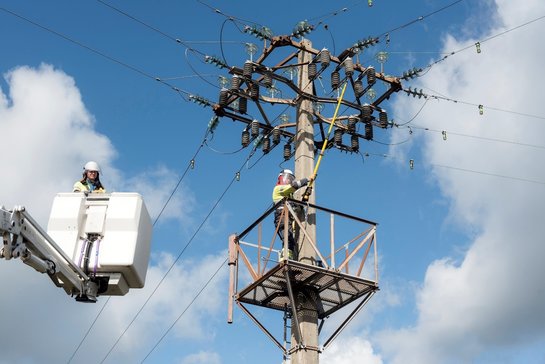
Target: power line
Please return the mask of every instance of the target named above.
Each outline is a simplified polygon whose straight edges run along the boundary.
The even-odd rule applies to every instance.
[[[392,29],[384,32],[378,36],[379,38],[386,35],[409,26],[425,19],[443,11],[463,1],[464,0],[457,0],[443,7],[425,15],[417,17],[417,18],[408,22],[407,23]]]
[[[478,174],[495,177],[506,179],[514,180],[531,183],[536,184],[545,185],[545,182],[541,181],[533,180],[530,179],[517,177],[498,174],[493,173],[474,170],[457,167],[438,164],[431,164],[432,166],[437,167],[454,170],[472,173]]]
[[[479,48],[481,44],[513,31],[521,28],[543,19],[545,18],[545,15],[543,15],[534,19],[499,33],[479,41],[475,43],[462,48],[455,51],[450,52],[442,58],[435,61],[431,63],[424,67],[424,69],[428,68],[428,69],[441,62],[445,60],[449,57],[461,52],[472,48],[477,47],[477,51],[480,52],[480,48]]]
[[[453,135],[470,138],[489,141],[504,143],[534,148],[545,149],[545,145],[539,145],[519,142],[502,139],[485,137],[466,134],[453,132],[445,130],[440,130],[432,129],[425,127],[411,126],[410,129],[416,129],[424,131],[436,132],[437,133],[445,133],[448,135]]]
[[[233,177],[229,184],[220,197],[213,206],[209,212],[205,217],[194,233],[177,257],[170,266],[147,299],[137,312],[133,318],[128,325],[119,336],[103,358],[99,363],[103,363],[106,360],[122,338],[136,320],[147,305],[158,289],[162,284],[168,275],[172,270],[183,254],[187,249],[213,212],[227,192],[235,181],[237,179]]]
[[[429,163],[429,165],[436,167],[458,171],[483,175],[518,181],[542,185],[545,185],[545,182],[526,178],[505,175],[464,168],[439,164]],[[377,156],[385,158],[399,159],[401,158],[394,157],[387,154],[382,154],[366,152],[362,154],[366,157],[373,156]],[[409,163],[411,169],[415,169],[415,160],[410,158]],[[403,161],[406,162],[406,160]]]
[[[182,175],[180,177],[177,183],[157,216],[153,224],[154,227],[168,205],[187,173],[193,166],[196,158],[205,144],[208,136],[209,129],[208,129],[203,140],[197,149]]]
[[[205,224],[216,208],[232,186],[234,182],[238,180],[242,169],[246,163],[253,155],[255,151],[255,147],[246,159],[244,163],[235,174],[235,175],[210,210],[196,230],[177,257],[170,266],[149,296],[125,329],[119,336],[112,346],[101,361],[100,363],[104,363],[124,335],[129,329],[149,302],[176,264]]]
[[[122,15],[127,17],[149,29],[178,44],[184,45],[187,48],[192,50],[205,56],[205,54],[196,49],[191,47],[190,44],[216,44],[221,42],[219,41],[193,41],[183,40],[167,33],[156,27],[151,25],[136,17],[123,10],[108,3],[102,0],[95,0],[98,2]],[[237,41],[222,41],[225,43],[243,44],[243,42]]]
[[[102,313],[106,306],[109,302],[111,298],[111,296],[109,296],[100,310],[97,314],[90,326],[74,351],[68,361],[67,364],[71,363],[77,352],[81,346],[88,336],[88,335]]]
[[[184,178],[189,170],[193,165],[194,161],[201,150],[206,141],[209,132],[208,128],[203,140],[200,145],[197,149],[193,157],[183,173],[176,184],[168,198],[165,202],[162,208],[154,221],[152,226],[155,226],[159,219],[171,200],[178,188]],[[111,296],[109,296],[106,301],[101,310],[97,314],[95,318],[79,344],[76,348],[68,361],[70,363],[83,343],[86,339],[91,330],[94,326],[98,319],[101,315],[104,309],[110,300]]]
[[[141,362],[142,363],[146,361],[146,360],[162,341],[166,336],[172,329],[181,318],[193,304],[216,276],[228,260],[227,257],[219,266],[209,279],[185,308],[169,327],[161,337],[155,344],[147,354]]]
[[[57,36],[80,47],[85,49],[108,60],[124,67],[142,76],[159,82],[167,86],[176,92],[190,96],[192,94],[172,85],[158,77],[153,76],[148,73],[133,66],[108,55],[101,51],[91,47],[81,42],[63,34],[55,30],[40,24],[30,19],[3,7],[0,7],[0,10],[4,12],[27,22],[41,29]]]
[[[516,115],[545,120],[545,116],[543,116],[504,109],[491,106],[464,101],[451,98],[444,96],[432,94],[428,94],[424,93],[422,89],[419,91],[416,89],[412,89],[410,88],[401,90],[408,94],[406,95],[411,95],[414,97],[424,98],[429,99],[427,98],[446,101],[454,103],[477,107],[479,110],[479,112],[484,112],[485,109],[497,111]],[[404,125],[408,123],[402,124]]]

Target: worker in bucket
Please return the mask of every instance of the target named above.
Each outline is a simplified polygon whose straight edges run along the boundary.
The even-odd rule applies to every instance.
[[[85,164],[82,179],[76,182],[73,188],[73,192],[96,193],[104,193],[107,192],[100,181],[100,168],[98,164],[94,161],[90,161]]]
[[[297,181],[293,172],[288,169],[284,169],[279,173],[277,183],[273,190],[272,197],[274,205],[275,204],[285,198],[293,198],[294,192],[300,188],[305,186],[309,183],[309,179],[305,178]],[[288,229],[288,259],[296,259],[295,238],[292,223],[293,219],[290,214],[288,214],[289,218]],[[284,239],[284,219],[282,215],[284,205],[280,204],[275,211],[274,220],[275,225],[278,229],[278,233],[282,240]]]

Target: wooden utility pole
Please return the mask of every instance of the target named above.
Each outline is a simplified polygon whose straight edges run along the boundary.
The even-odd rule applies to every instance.
[[[318,340],[318,315],[317,304],[318,297],[316,293],[308,289],[297,289],[294,293],[295,302],[298,309],[299,330],[303,342],[299,342],[292,329],[292,349],[296,348],[291,357],[291,364],[315,364],[319,363]],[[310,178],[314,169],[314,130],[312,112],[312,102],[305,98],[299,102],[297,112],[297,123],[295,145],[295,173],[298,178]],[[308,72],[308,64],[312,59],[312,54],[302,50],[298,57],[299,68],[298,77],[298,86],[301,91],[308,94],[313,94],[313,83],[309,81]],[[315,264],[315,254],[313,249],[303,233],[298,233],[298,261],[311,265]],[[306,232],[311,239],[316,240],[316,211],[310,207],[307,211],[306,224]],[[308,49],[312,49],[312,43],[304,38],[301,44]],[[315,204],[315,190],[309,197],[309,203]],[[304,188],[299,191],[297,198],[301,198]],[[292,328],[297,322],[292,319]],[[304,218],[301,211],[300,217]]]
[[[280,206],[274,206],[241,233],[232,235],[229,240],[230,290],[229,296],[262,330],[283,352],[285,359],[290,356],[292,364],[318,364],[321,350],[325,350],[378,289],[377,251],[375,241],[376,223],[321,207],[316,204],[316,184],[312,183],[314,191],[303,200],[307,188],[303,188],[294,195],[296,201],[283,201],[281,207],[296,215],[295,237],[297,244],[297,259],[280,259],[276,266],[267,271],[259,265],[262,260],[273,261],[274,236],[269,249],[263,248],[261,234],[263,221]],[[263,153],[271,151],[270,135],[275,147],[283,137],[287,142],[284,147],[284,161],[291,159],[291,144],[295,146],[295,174],[297,179],[313,177],[315,167],[316,143],[326,149],[331,130],[342,133],[340,140],[335,139],[335,148],[351,153],[359,152],[359,139],[373,140],[373,128],[391,128],[386,112],[379,105],[397,91],[402,90],[400,79],[375,72],[373,66],[365,67],[351,59],[355,52],[378,43],[378,38],[361,41],[335,56],[326,49],[320,51],[313,48],[309,40],[304,39],[299,42],[292,39],[308,32],[312,27],[302,24],[294,34],[271,37],[252,27],[246,30],[269,41],[258,60],[245,62],[243,68],[229,67],[229,72],[233,75],[230,88],[221,90],[218,104],[211,105],[217,117],[227,117],[247,124],[242,134],[242,147],[250,146],[250,135],[257,140],[259,133],[263,139]],[[335,260],[334,215],[369,226],[343,247],[348,251],[350,244],[354,243],[352,250],[337,267]],[[246,308],[247,304],[284,311],[284,345]],[[319,346],[318,329],[331,314],[354,302],[359,302],[341,325]],[[297,107],[295,124],[273,125],[261,104],[284,104]],[[344,83],[340,97],[317,97],[314,93],[314,83],[318,75],[325,71],[331,64],[334,69],[331,73],[332,89],[336,90]],[[323,240],[320,248],[317,237],[316,213],[330,213],[330,255],[323,254]],[[290,92],[296,92],[294,97],[279,98],[260,95],[260,87],[265,86],[271,91],[276,81]],[[312,100],[319,100],[326,104],[337,106],[332,121],[314,113]],[[287,47],[298,49],[272,67],[263,64],[274,50]],[[254,281],[237,292],[239,254]],[[388,89],[369,105],[364,98],[378,80],[389,85]],[[375,277],[364,278],[362,268],[374,246]],[[255,103],[264,120],[260,122],[247,114],[248,102]],[[297,82],[279,74],[289,67],[298,67]],[[336,119],[341,104],[356,115]],[[363,255],[356,272],[349,272],[349,261],[358,259],[357,254]],[[253,261],[244,251],[243,246],[257,247],[257,255]],[[291,332],[290,349],[286,347],[288,339],[286,320],[291,317]],[[204,98],[192,96],[193,101],[206,105],[212,104]],[[207,62],[226,67],[220,60],[207,56]],[[233,302],[229,302],[228,322],[232,323]],[[257,245],[241,239],[256,239],[252,232],[257,227]],[[342,99],[347,86],[353,91],[352,96]],[[342,134],[350,134],[350,144],[343,144]],[[284,212],[283,216],[285,225],[291,218]],[[327,136],[323,133],[325,124],[329,124]],[[322,131],[315,138],[315,126]],[[276,223],[275,237],[279,231]],[[346,77],[341,80],[340,72]]]

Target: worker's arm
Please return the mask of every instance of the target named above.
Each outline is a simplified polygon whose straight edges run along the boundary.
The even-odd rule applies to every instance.
[[[304,178],[297,181],[293,181],[291,184],[291,188],[292,187],[296,190],[307,185],[309,182],[310,181],[306,178]]]
[[[87,191],[87,189],[85,185],[84,185],[79,181],[78,181],[74,184],[73,188],[73,192],[83,192]]]

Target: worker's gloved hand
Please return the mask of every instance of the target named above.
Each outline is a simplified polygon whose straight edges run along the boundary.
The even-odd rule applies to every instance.
[[[310,196],[312,193],[312,187],[307,187],[307,189],[305,191],[304,195],[302,196],[302,200],[306,202],[308,201]]]
[[[306,186],[309,182],[310,181],[306,178],[304,178],[299,181],[301,186],[302,188],[302,186]]]

